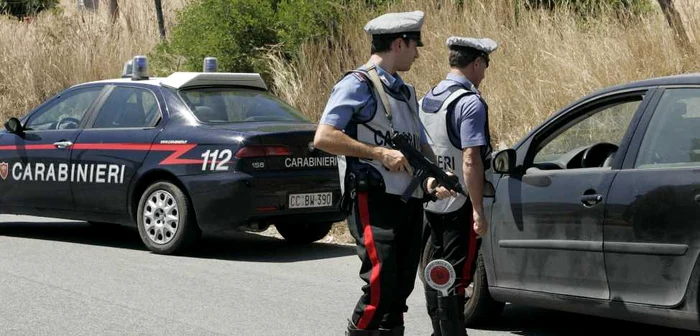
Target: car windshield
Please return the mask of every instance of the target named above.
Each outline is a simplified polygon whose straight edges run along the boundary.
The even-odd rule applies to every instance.
[[[288,122],[308,122],[309,120],[293,107],[265,91],[243,88],[218,87],[214,88],[198,88],[183,90],[179,93],[199,121],[210,123],[232,123],[265,121]]]

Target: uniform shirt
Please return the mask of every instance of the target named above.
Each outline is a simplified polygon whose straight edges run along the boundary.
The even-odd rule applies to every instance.
[[[462,150],[469,147],[483,146],[487,145],[486,123],[486,108],[478,95],[480,94],[470,81],[464,77],[449,72],[446,78],[440,82],[434,89],[430,90],[423,100],[423,105],[426,110],[437,110],[443,101],[448,97],[451,92],[446,89],[457,84],[462,86],[466,89],[477,93],[475,94],[464,96],[455,103],[448,112],[448,127],[452,129],[452,134],[459,135],[459,141]],[[433,105],[431,108],[426,105]]]
[[[356,138],[357,132],[356,130],[358,121],[365,122],[371,120],[377,109],[377,101],[374,96],[368,79],[364,79],[358,75],[354,75],[350,74],[341,79],[333,88],[319,124],[329,125],[342,130],[352,138]],[[386,93],[395,96],[408,97],[408,89],[399,75],[391,75],[382,68],[378,66],[376,67],[378,75],[383,82],[390,90]],[[427,144],[427,139],[425,135],[425,131],[421,125],[420,144]],[[392,114],[405,112],[392,111]],[[359,69],[366,70],[365,65]]]

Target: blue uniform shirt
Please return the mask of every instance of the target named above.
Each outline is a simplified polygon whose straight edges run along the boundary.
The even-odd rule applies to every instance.
[[[448,88],[457,84],[461,85],[466,89],[475,92],[476,94],[464,96],[455,102],[448,114],[452,118],[448,122],[448,127],[452,127],[452,134],[459,135],[459,142],[462,150],[469,147],[483,146],[487,144],[486,119],[486,107],[478,96],[479,92],[467,78],[451,73],[449,73],[446,79],[442,80],[438,85],[427,93],[422,102],[424,111],[437,111],[449,94]]]
[[[320,121],[320,124],[330,125],[343,130],[351,137],[356,138],[356,133],[357,121],[365,122],[371,120],[376,112],[377,102],[374,96],[369,82],[358,75],[354,75],[350,74],[341,79],[333,88],[326,106]],[[398,74],[393,76],[377,65],[377,72],[380,78],[387,87],[396,94],[406,93],[405,83]],[[421,125],[421,134],[420,138],[421,144],[428,144],[423,127]],[[360,69],[367,69],[363,65]]]

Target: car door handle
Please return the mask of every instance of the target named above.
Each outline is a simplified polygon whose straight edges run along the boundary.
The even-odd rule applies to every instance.
[[[581,197],[581,201],[584,205],[585,206],[593,206],[599,203],[603,200],[603,196],[599,194],[592,194],[590,195],[582,195]]]
[[[54,146],[59,149],[64,149],[73,145],[73,143],[69,141],[61,141],[53,143]]]

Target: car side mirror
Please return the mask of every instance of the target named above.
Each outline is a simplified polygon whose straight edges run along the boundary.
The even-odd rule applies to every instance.
[[[516,151],[513,149],[504,149],[506,150],[499,151],[494,154],[492,161],[494,172],[502,174],[508,174],[512,173],[515,169],[516,155]]]
[[[22,125],[20,121],[16,118],[12,117],[4,124],[4,127],[11,133],[20,135],[22,134],[24,130]]]

